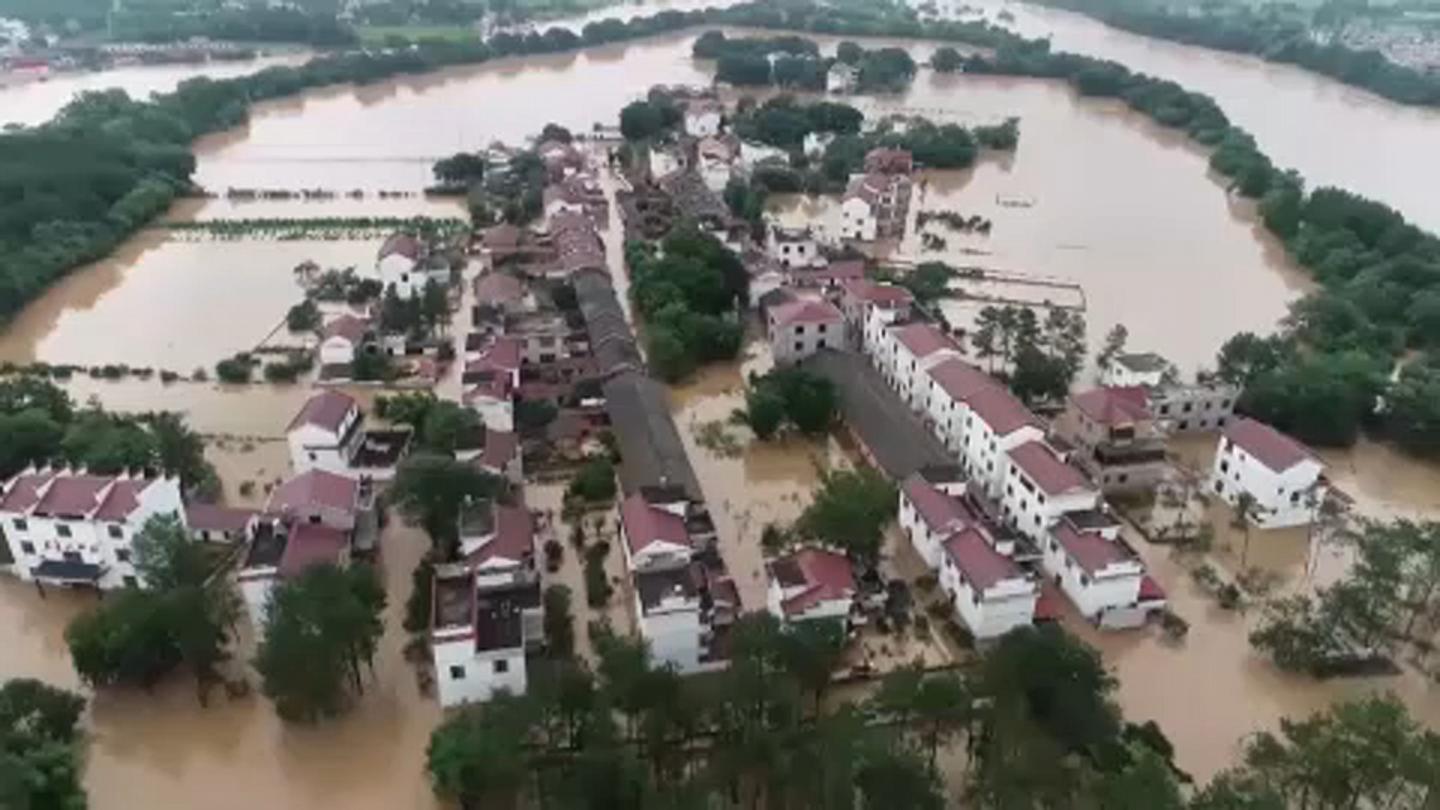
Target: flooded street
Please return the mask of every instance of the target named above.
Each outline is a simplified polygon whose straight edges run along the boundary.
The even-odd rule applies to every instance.
[[[1082,100],[1057,83],[921,74],[907,95],[860,102],[867,112],[917,110],[972,124],[1022,118],[1018,153],[927,178],[920,207],[989,217],[995,228],[988,238],[945,233],[947,249],[926,254],[913,236],[900,253],[1074,281],[1082,286],[1092,342],[1123,321],[1134,347],[1161,352],[1188,370],[1211,364],[1220,342],[1238,330],[1268,331],[1307,284],[1207,171],[1206,156],[1183,139],[1114,104]],[[516,144],[552,121],[585,132],[657,83],[709,83],[710,69],[691,61],[692,32],[572,54],[505,60],[362,87],[339,87],[256,106],[246,126],[198,142],[196,181],[214,194],[237,188],[363,190],[361,200],[239,202],[223,198],[179,203],[172,218],[458,215],[460,202],[419,197],[435,158],[500,140]],[[86,778],[95,810],[143,810],[150,807],[423,809],[435,805],[423,772],[423,751],[440,713],[401,658],[400,615],[424,536],[397,524],[384,539],[384,573],[390,596],[385,640],[373,683],[352,714],[312,729],[286,728],[260,696],[198,708],[188,681],[168,682],[154,694],[106,693],[93,706]],[[258,342],[301,296],[291,270],[304,259],[335,267],[372,265],[378,239],[329,241],[199,240],[148,229],[104,261],[75,271],[10,323],[0,338],[0,360],[150,366],[188,373]],[[1390,104],[1291,69],[1132,37],[1072,15],[1011,6],[1026,34],[1052,30],[1058,47],[1112,57],[1212,94],[1281,164],[1389,201],[1426,224],[1440,226],[1440,204],[1433,195],[1440,164],[1416,150],[1440,140],[1440,115]],[[1285,675],[1250,652],[1246,635],[1257,616],[1222,612],[1166,549],[1135,541],[1191,631],[1183,644],[1171,646],[1152,634],[1081,634],[1101,648],[1120,681],[1119,699],[1131,720],[1156,719],[1176,745],[1179,764],[1202,779],[1229,764],[1243,735],[1361,690],[1395,688],[1427,723],[1440,724],[1440,691],[1411,676],[1321,683]],[[770,367],[764,345],[752,342],[742,362],[714,366],[671,392],[672,412],[720,530],[722,550],[749,608],[764,603],[760,530],[798,517],[825,466],[849,463],[836,440],[752,443],[743,428],[723,428],[740,442],[738,450],[701,444],[701,425],[725,421],[743,402],[743,376]],[[116,410],[177,409],[213,441],[208,451],[235,502],[243,480],[262,484],[286,472],[286,451],[278,439],[308,388],[93,380],[82,376],[65,383],[78,401],[93,396]],[[63,637],[64,625],[94,598],[61,592],[42,600],[32,588],[0,578],[0,676],[29,675],[75,687]],[[1367,515],[1440,516],[1440,467],[1412,461],[1381,445],[1362,443],[1349,452],[1326,452],[1333,477]],[[1255,535],[1248,560],[1303,584],[1311,567],[1304,535]],[[0,90],[1,114],[43,119],[72,93],[56,81]],[[65,78],[144,93],[179,80],[138,69]],[[576,616],[587,615],[578,560],[568,543],[561,579],[575,587]],[[559,487],[529,489],[534,508],[558,508]],[[787,218],[816,216],[824,207],[777,200]],[[621,589],[608,609],[617,623],[626,619],[628,593]],[[1344,563],[1321,561],[1314,582]],[[380,190],[417,194],[380,200]]]

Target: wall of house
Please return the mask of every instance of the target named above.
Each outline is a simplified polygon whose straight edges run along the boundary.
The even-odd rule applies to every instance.
[[[810,240],[803,240],[789,241],[777,239],[771,236],[770,253],[783,267],[790,268],[810,267],[816,263],[819,256],[819,249],[817,244]]]
[[[510,648],[477,653],[473,636],[467,633],[452,640],[432,640],[432,655],[435,668],[437,697],[441,706],[450,707],[469,702],[486,702],[502,689],[516,695],[525,694],[527,687],[527,675],[523,648]]]
[[[1242,492],[1249,492],[1254,498],[1257,510],[1251,517],[1253,523],[1262,528],[1280,528],[1306,525],[1313,521],[1323,494],[1323,488],[1316,488],[1323,469],[1320,464],[1309,460],[1303,461],[1278,474],[1222,436],[1219,443],[1210,477],[1210,491],[1220,496],[1233,507]]]
[[[958,569],[947,555],[940,572],[940,584],[950,597],[957,616],[976,639],[988,639],[998,637],[1016,628],[1032,624],[1038,592],[1032,583],[1023,579],[1001,581],[980,594],[961,577]]]
[[[941,543],[944,539],[931,530],[902,490],[900,497],[899,521],[902,531],[909,540],[912,546],[930,568],[934,571],[940,567],[943,554]]]
[[[288,432],[287,437],[292,467],[297,474],[317,469],[341,475],[349,474],[348,459],[339,444],[339,436],[311,425],[305,425]]]
[[[769,334],[772,353],[777,363],[794,363],[810,356],[822,348],[842,348],[843,338],[841,324],[837,323],[804,323],[781,326],[772,325]]]
[[[1117,362],[1111,362],[1101,371],[1101,385],[1120,387],[1139,386],[1159,386],[1163,376],[1163,371],[1159,370],[1144,372],[1137,372]]]
[[[840,209],[839,233],[841,238],[862,241],[873,241],[877,238],[878,222],[875,214],[867,202],[857,197],[852,197],[844,201]]]
[[[1137,563],[1129,563],[1121,567],[1113,566],[1090,577],[1066,552],[1052,536],[1043,545],[1042,564],[1050,580],[1057,584],[1082,615],[1092,619],[1107,609],[1129,607],[1137,602],[1144,569]]]
[[[322,365],[347,364],[353,361],[355,345],[345,338],[337,335],[326,339],[321,344],[319,351],[319,360]]]
[[[1013,465],[1007,464],[1007,479],[1001,501],[1004,515],[1012,520],[1016,528],[1032,540],[1041,541],[1048,535],[1048,530],[1064,513],[1095,508],[1099,503],[1099,493],[1095,490],[1086,490],[1049,496],[1037,487]]]
[[[721,116],[718,112],[707,111],[702,113],[692,114],[687,114],[685,120],[685,126],[687,134],[699,138],[717,135],[720,129]]]
[[[413,297],[423,288],[426,278],[413,261],[403,255],[391,254],[379,260],[377,267],[381,282],[387,287],[394,285],[397,295],[403,298]]]
[[[1232,415],[1238,391],[1232,387],[1221,385],[1215,386],[1190,385],[1163,387],[1152,392],[1152,409],[1158,421],[1163,422],[1169,432],[1174,433],[1215,430],[1223,428]]]

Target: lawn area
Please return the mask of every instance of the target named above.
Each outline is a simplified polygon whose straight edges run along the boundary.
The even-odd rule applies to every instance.
[[[424,39],[442,39],[452,41],[476,40],[479,36],[474,28],[463,25],[429,25],[418,24],[414,25],[379,26],[358,26],[357,31],[365,45],[385,45],[388,37],[397,36],[403,37],[412,42]]]

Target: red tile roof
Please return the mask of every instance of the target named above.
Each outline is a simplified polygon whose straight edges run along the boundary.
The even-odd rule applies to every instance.
[[[56,474],[52,470],[35,473],[22,473],[15,476],[6,483],[4,496],[0,500],[0,511],[11,513],[25,513],[39,501],[42,489]]]
[[[379,252],[379,258],[383,259],[391,255],[400,255],[412,260],[417,260],[424,252],[424,245],[413,235],[397,232],[389,236],[383,244]]]
[[[1023,574],[1014,562],[994,549],[978,529],[969,528],[955,534],[944,542],[946,553],[973,588],[983,592],[1001,582],[1012,579],[1022,578]]]
[[[1139,589],[1138,596],[1138,601],[1144,602],[1149,601],[1157,601],[1166,599],[1166,594],[1157,581],[1147,574],[1142,578]]]
[[[1043,423],[1003,385],[995,385],[978,389],[969,396],[966,401],[972,411],[979,417],[998,435],[1005,436],[1025,426],[1041,428]]]
[[[479,381],[465,391],[462,397],[463,401],[468,404],[480,398],[508,399],[512,388],[509,377],[504,374],[496,373],[488,380]]]
[[[518,562],[534,555],[534,525],[528,509],[518,506],[496,505],[494,515],[494,537],[467,556],[467,561],[473,565],[481,566],[495,558]]]
[[[522,343],[518,338],[507,336],[499,336],[476,357],[465,365],[466,373],[488,370],[513,371],[521,367]]]
[[[485,230],[482,239],[484,246],[493,249],[508,249],[517,247],[521,241],[523,233],[519,227],[508,223],[495,226]]]
[[[481,457],[481,463],[484,467],[501,470],[515,458],[519,445],[518,435],[513,432],[487,430],[485,436],[485,442]]]
[[[929,483],[918,472],[908,477],[902,484],[902,491],[928,526],[935,531],[949,531],[957,529],[974,522],[976,518],[962,501],[941,491]]]
[[[1283,472],[1305,460],[1320,460],[1311,450],[1296,440],[1266,424],[1244,417],[1237,417],[1226,426],[1223,436],[1233,442],[1274,472]]]
[[[342,530],[318,524],[302,522],[291,527],[278,567],[281,576],[288,577],[298,575],[311,566],[323,564],[339,564],[349,543],[348,533]]]
[[[292,431],[303,425],[312,425],[338,433],[346,416],[352,408],[358,408],[357,400],[339,391],[327,389],[310,397],[289,425],[288,430]]]
[[[844,317],[835,307],[826,302],[813,300],[798,300],[787,302],[771,309],[776,325],[785,326],[796,324],[825,323],[838,323]]]
[[[360,344],[371,327],[367,321],[352,314],[342,314],[325,325],[322,338],[327,340],[333,337],[340,337],[354,344]]]
[[[1040,594],[1034,607],[1033,618],[1037,621],[1051,621],[1058,620],[1063,613],[1064,605],[1060,592],[1052,583],[1044,582],[1041,586]]]
[[[690,546],[690,538],[683,519],[674,513],[652,506],[639,492],[625,499],[621,507],[621,517],[627,542],[632,553],[640,553],[654,542],[663,542],[685,546]]]
[[[856,587],[851,563],[843,554],[816,548],[804,548],[770,563],[771,574],[784,589],[803,588],[801,592],[782,601],[781,608],[788,616],[802,613],[821,602],[853,597]]]
[[[1077,408],[1091,419],[1103,425],[1111,426],[1150,420],[1152,416],[1149,406],[1148,390],[1141,386],[1100,387],[1074,395],[1072,400]]]
[[[122,521],[139,507],[139,496],[152,482],[147,479],[116,479],[94,514],[94,519],[113,522]]]
[[[911,154],[908,150],[892,147],[879,147],[869,151],[865,156],[864,167],[867,172],[898,173],[908,173],[913,170],[913,159]]]
[[[354,511],[358,494],[358,483],[350,478],[322,470],[310,470],[287,480],[274,490],[266,506],[266,512],[284,514],[301,508],[314,507],[348,511]]]
[[[1062,520],[1052,530],[1053,535],[1065,552],[1086,572],[1092,576],[1098,572],[1114,564],[1135,561],[1126,548],[1118,543],[1107,539],[1097,533],[1080,531],[1067,521]]]
[[[953,340],[937,327],[928,323],[914,323],[892,328],[896,337],[912,354],[921,359],[941,350],[953,350],[958,352],[960,348]]]
[[[114,479],[108,476],[62,474],[56,477],[50,484],[33,508],[33,513],[39,515],[56,515],[87,516],[99,506],[99,499],[102,492]]]
[[[864,302],[878,305],[887,308],[894,308],[912,303],[914,297],[906,288],[887,283],[882,284],[866,279],[858,279],[842,282],[843,289],[850,295]]]
[[[522,299],[525,293],[525,286],[519,279],[506,273],[490,272],[478,277],[473,286],[476,303],[493,305],[514,303]]]
[[[198,503],[190,503],[185,506],[186,522],[191,530],[234,532],[243,531],[256,514],[256,510],[232,508],[214,504]]]
[[[1077,490],[1089,488],[1090,484],[1082,472],[1072,465],[1061,460],[1048,445],[1041,441],[1032,440],[1010,450],[1008,454],[1012,461],[1042,490],[1048,495],[1054,496]]]
[[[928,369],[929,376],[955,401],[967,401],[972,394],[987,387],[992,387],[1000,385],[995,379],[976,367],[958,358],[949,358]]]

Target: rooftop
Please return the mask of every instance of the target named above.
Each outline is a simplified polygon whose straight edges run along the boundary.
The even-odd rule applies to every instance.
[[[481,566],[493,560],[504,560],[518,563],[534,557],[534,527],[530,513],[526,508],[508,505],[494,505],[483,534],[492,535],[488,541],[469,552],[466,556],[467,563]],[[472,534],[462,531],[463,536],[477,536]]]
[[[897,339],[916,357],[923,358],[942,350],[960,351],[960,347],[947,335],[932,323],[918,322],[892,328]]]
[[[973,522],[975,517],[960,499],[951,496],[934,487],[923,477],[917,473],[905,479],[902,485],[902,491],[924,521],[931,529],[939,531],[953,530]]]
[[[333,337],[340,337],[353,344],[361,344],[370,328],[369,322],[359,317],[347,313],[339,316],[327,323],[323,329],[322,338],[327,340]]]
[[[978,388],[966,400],[971,410],[979,417],[998,435],[1003,436],[1027,426],[1039,429],[1043,426],[1039,419],[1017,398],[1004,386],[998,384]]]
[[[310,397],[290,423],[288,430],[292,431],[304,425],[312,425],[333,432],[338,433],[347,415],[353,409],[358,409],[358,404],[355,399],[339,391],[328,389]]]
[[[1149,406],[1149,394],[1143,386],[1101,387],[1088,390],[1072,396],[1072,400],[1078,410],[1095,422],[1109,426],[1146,421],[1152,418]]]
[[[998,381],[969,363],[958,358],[949,358],[931,367],[928,371],[929,376],[955,401],[966,401],[976,392],[985,388],[999,386]]]
[[[893,308],[913,303],[913,296],[906,288],[888,283],[879,283],[866,279],[856,279],[842,282],[842,287],[846,293],[866,303],[874,304],[887,308]]]
[[[412,260],[417,260],[424,255],[425,251],[423,243],[413,235],[401,232],[397,232],[389,236],[382,245],[378,255],[379,260],[392,255],[399,255]]]
[[[785,590],[800,588],[804,590],[785,599],[781,607],[786,614],[802,613],[819,602],[852,597],[856,590],[852,565],[845,555],[832,551],[815,548],[804,548],[769,563],[770,576]]]
[[[1228,423],[1222,435],[1233,442],[1274,472],[1283,472],[1303,461],[1310,460],[1319,463],[1318,457],[1307,447],[1291,437],[1264,423],[1245,417],[1237,417]]]
[[[191,530],[234,532],[243,531],[257,514],[256,510],[225,507],[217,504],[195,503],[187,503],[185,507],[186,523]]]
[[[1008,454],[1012,461],[1045,493],[1052,496],[1090,488],[1089,482],[1080,470],[1060,459],[1048,445],[1041,441],[1030,441],[1010,450]]]
[[[1136,373],[1151,373],[1164,371],[1168,364],[1160,354],[1148,353],[1132,353],[1116,355],[1114,362]]]
[[[311,566],[326,564],[335,565],[340,563],[349,544],[349,532],[319,524],[300,522],[290,528],[278,565],[280,574],[285,577],[296,576]]]
[[[479,652],[520,647],[524,642],[523,612],[540,607],[541,601],[540,581],[536,579],[507,588],[481,590],[475,593],[475,649]]]
[[[359,493],[359,486],[357,482],[347,477],[321,470],[311,470],[288,479],[273,491],[267,504],[266,512],[284,514],[300,509],[321,508],[350,512],[355,510]]]
[[[524,298],[526,290],[524,283],[514,276],[507,273],[492,271],[483,274],[476,279],[473,286],[475,298],[478,304],[501,306],[517,303]]]
[[[678,597],[687,601],[697,599],[699,592],[699,582],[693,565],[653,570],[644,570],[634,574],[633,581],[642,606],[647,612],[659,606],[665,599]]]
[[[1024,578],[1022,572],[1014,562],[994,549],[978,529],[968,528],[957,533],[945,541],[944,547],[948,556],[973,588],[982,592],[1003,581]]]
[[[825,323],[838,323],[844,317],[835,307],[827,302],[812,300],[796,300],[782,303],[774,307],[771,311],[778,326],[785,326],[796,324]]]
[[[1062,520],[1052,530],[1052,534],[1065,551],[1086,572],[1092,576],[1112,565],[1136,561],[1127,547],[1115,541],[1108,540],[1096,532],[1078,530],[1070,521]]]
[[[681,516],[653,505],[647,501],[642,493],[636,492],[623,501],[620,511],[626,541],[632,553],[639,553],[652,544],[658,542],[684,546],[691,546],[691,539],[684,520]]]

